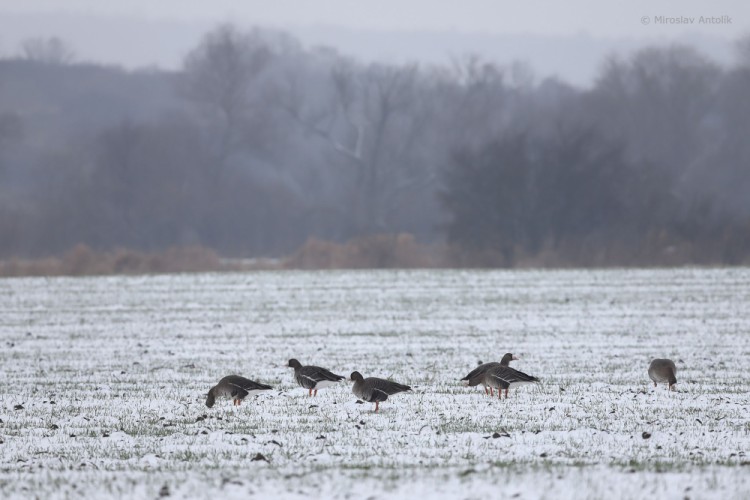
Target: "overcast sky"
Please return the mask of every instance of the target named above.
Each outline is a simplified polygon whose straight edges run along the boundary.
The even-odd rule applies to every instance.
[[[305,45],[333,45],[342,52],[370,60],[421,60],[437,63],[472,51],[503,63],[515,59],[528,60],[540,75],[554,74],[579,84],[591,78],[601,57],[613,51],[626,52],[649,43],[689,42],[725,62],[731,61],[733,40],[750,33],[750,2],[745,0],[617,1],[594,0],[532,1],[465,0],[461,1],[418,0],[100,0],[0,0],[0,53],[6,56],[16,54],[21,40],[37,36],[60,36],[72,45],[79,59],[125,65],[130,68],[152,65],[168,68],[177,68],[185,53],[198,43],[201,35],[218,23],[230,21],[242,27],[259,26],[282,29],[300,38]],[[700,23],[699,16],[729,16],[731,23],[713,24]],[[696,18],[681,24],[660,24],[656,16]]]

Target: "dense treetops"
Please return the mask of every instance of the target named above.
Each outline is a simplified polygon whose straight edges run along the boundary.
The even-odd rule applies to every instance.
[[[411,233],[421,243],[447,244],[446,263],[475,265],[515,265],[521,262],[572,264],[742,263],[750,257],[750,62],[742,49],[735,66],[724,69],[691,48],[682,46],[655,47],[604,61],[592,88],[576,88],[553,78],[535,78],[525,65],[504,65],[469,57],[440,66],[364,64],[327,49],[306,50],[290,37],[223,25],[210,32],[186,57],[182,71],[134,71],[76,63],[64,45],[29,44],[24,58],[0,60],[0,257],[62,254],[80,243],[101,251],[121,247],[150,251],[198,244],[230,257],[289,255],[310,238],[339,242],[381,234]]]

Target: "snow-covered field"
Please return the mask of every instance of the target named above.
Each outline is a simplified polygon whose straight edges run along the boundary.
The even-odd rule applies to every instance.
[[[664,498],[747,498],[750,493],[750,269],[699,269],[622,271],[453,271],[271,272],[150,277],[115,277],[0,280],[0,498],[139,497],[243,498],[249,496],[312,497],[579,498],[641,498],[662,493]],[[347,376],[354,370],[412,385],[415,392],[395,395],[375,415],[370,404],[357,404],[349,382],[321,391],[315,399],[293,384],[292,370],[283,366],[291,356]],[[522,357],[511,366],[543,379],[540,384],[513,392],[509,400],[489,399],[481,389],[463,387],[457,381],[480,361],[497,360],[507,351]],[[224,375],[238,373],[275,388],[236,407],[222,399],[211,410],[204,406],[206,391]],[[678,364],[678,393],[652,387],[645,370],[653,357],[670,357]]]

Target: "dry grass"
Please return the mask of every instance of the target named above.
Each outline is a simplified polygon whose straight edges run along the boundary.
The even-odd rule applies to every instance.
[[[356,269],[423,268],[445,267],[447,262],[441,249],[435,246],[418,243],[412,234],[382,234],[360,237],[341,244],[311,238],[296,252],[284,261],[285,267],[295,269]]]
[[[748,234],[725,235],[713,242],[700,244],[677,240],[662,234],[656,234],[638,244],[631,241],[605,244],[597,241],[565,241],[554,246],[546,245],[532,254],[518,245],[503,251],[491,248],[474,249],[455,245],[419,243],[411,233],[365,235],[342,243],[309,238],[294,254],[282,259],[223,259],[215,250],[199,246],[175,247],[163,251],[148,253],[130,249],[97,252],[83,244],[79,244],[61,257],[34,259],[11,258],[0,262],[0,276],[60,276],[132,274],[165,274],[170,273],[294,269],[406,269],[429,268],[594,268],[619,267],[656,267],[750,265],[750,256],[744,250]]]
[[[124,274],[156,274],[234,270],[233,266],[219,258],[215,251],[201,247],[175,247],[156,253],[146,253],[125,249],[118,249],[111,252],[97,252],[85,245],[79,244],[63,256],[29,260],[15,258],[0,262],[0,276],[70,276]]]

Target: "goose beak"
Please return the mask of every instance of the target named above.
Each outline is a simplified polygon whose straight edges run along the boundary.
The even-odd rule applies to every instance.
[[[515,355],[513,355],[511,359],[514,360],[520,360],[520,357],[519,357]]]

